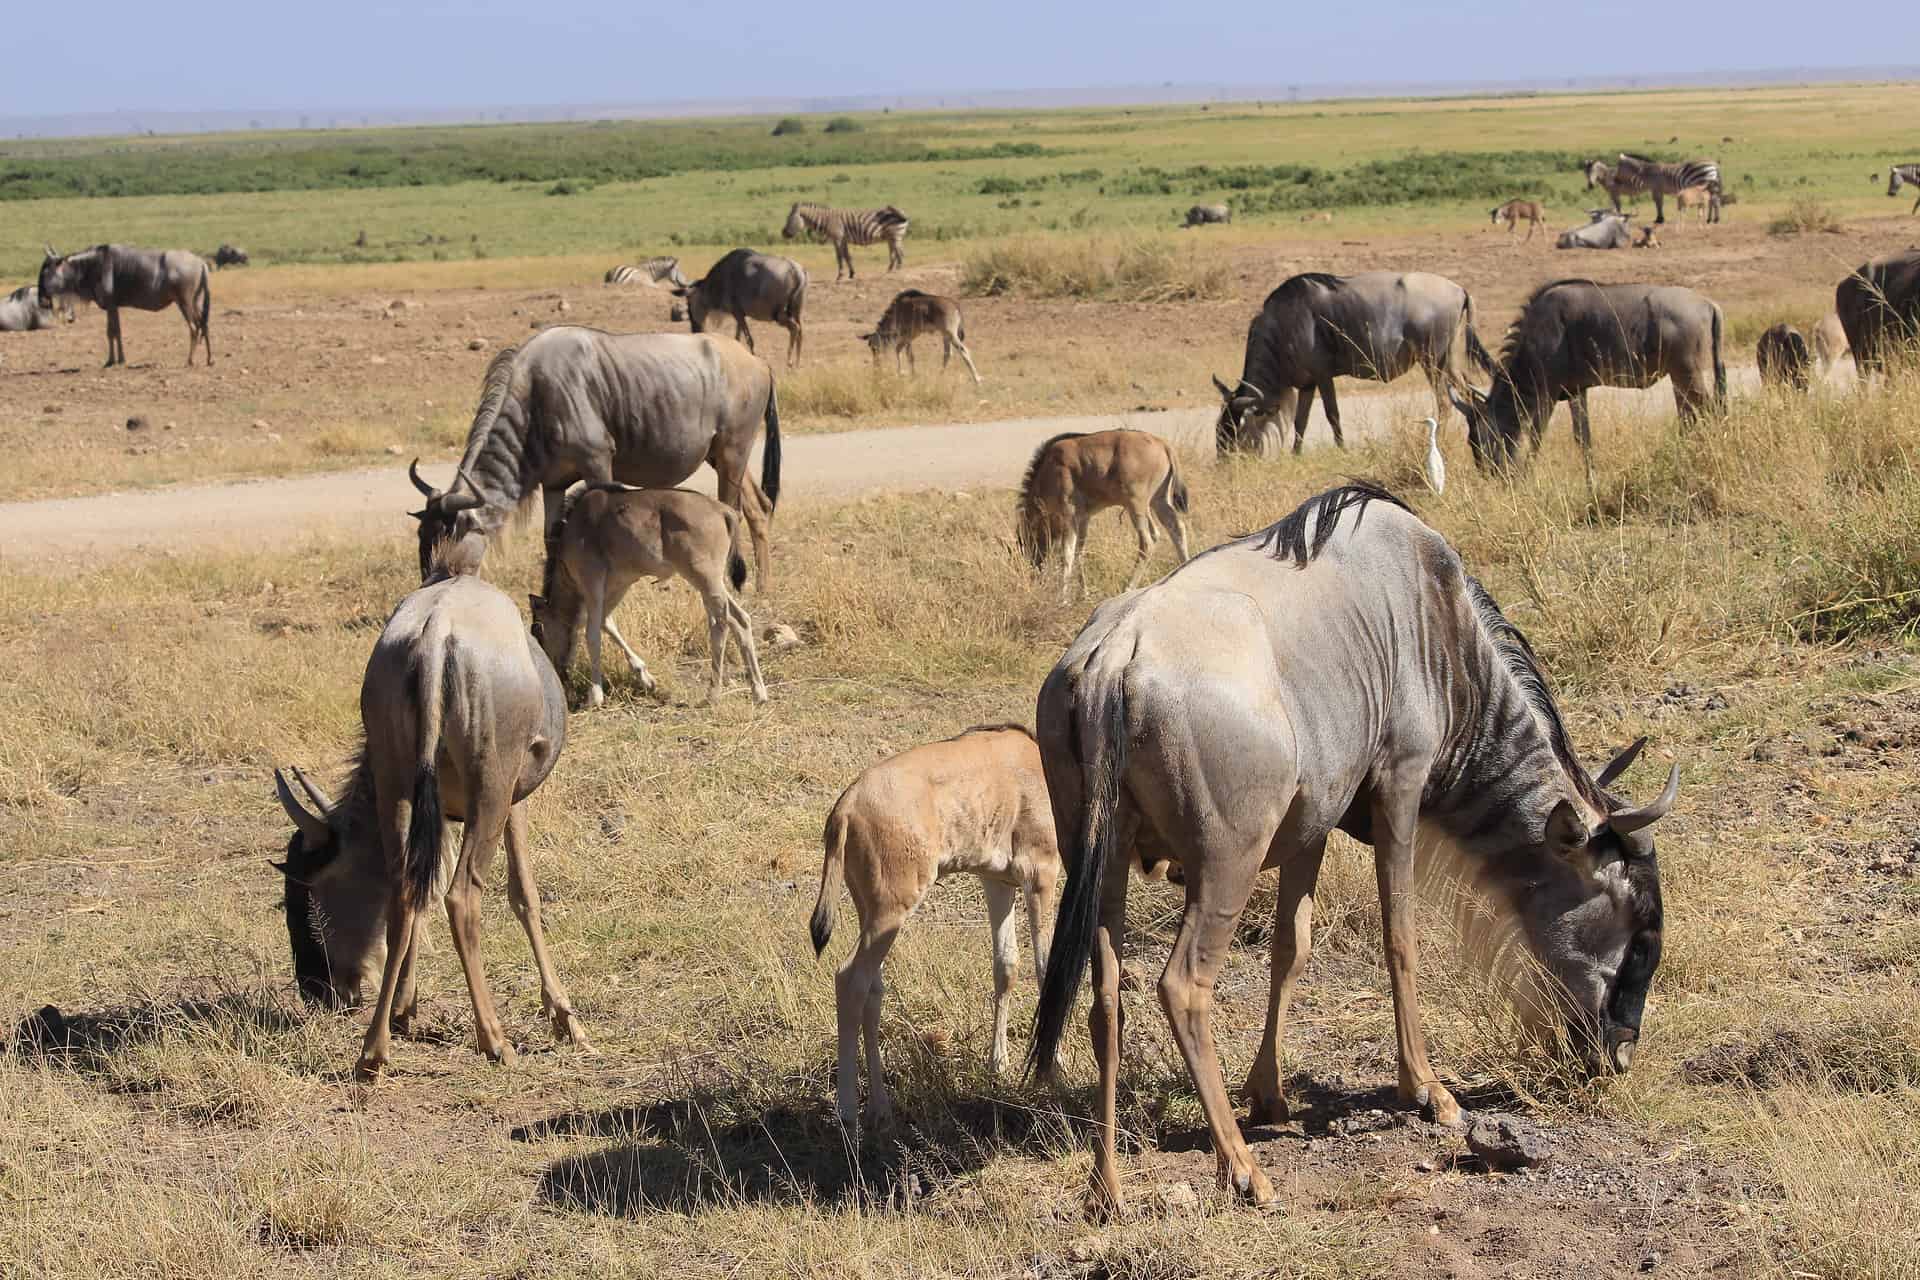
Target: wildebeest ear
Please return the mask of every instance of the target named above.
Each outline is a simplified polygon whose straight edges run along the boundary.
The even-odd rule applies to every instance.
[[[537,613],[545,608],[546,602],[544,597],[538,594],[530,594],[528,598],[531,610]]]
[[[267,864],[276,871],[284,875],[290,874],[289,865],[286,861],[277,861],[269,859]]]
[[[1620,752],[1594,778],[1595,784],[1602,788],[1606,788],[1630,766],[1648,743],[1648,737],[1642,736]]]
[[[1231,401],[1234,397],[1234,391],[1230,388],[1216,375],[1212,375],[1213,384],[1225,400]]]
[[[428,515],[427,511],[423,509],[419,511],[412,511],[405,513],[417,521],[425,521]]]
[[[1561,857],[1569,857],[1585,847],[1591,839],[1591,832],[1585,819],[1573,803],[1563,799],[1554,808],[1547,821],[1546,840],[1550,852]]]

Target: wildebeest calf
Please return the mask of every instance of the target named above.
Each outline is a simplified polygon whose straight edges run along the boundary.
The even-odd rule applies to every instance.
[[[1530,223],[1526,239],[1529,243],[1534,233],[1543,226],[1545,217],[1544,208],[1539,202],[1515,198],[1491,210],[1490,226],[1505,222],[1509,236],[1516,230],[1519,221],[1526,220]]]
[[[977,385],[981,380],[964,340],[964,322],[957,303],[952,299],[909,288],[898,293],[872,332],[860,336],[869,346],[877,364],[884,352],[890,350],[896,355],[896,370],[903,351],[909,365],[917,369],[912,347],[914,340],[922,335],[937,334],[943,342],[943,369],[949,365],[952,353],[958,349]]]
[[[1149,515],[1156,517],[1171,537],[1181,564],[1189,559],[1182,515],[1188,510],[1188,493],[1171,447],[1162,438],[1144,431],[1117,429],[1093,433],[1063,433],[1043,443],[1032,457],[1019,494],[1017,537],[1035,570],[1043,568],[1054,546],[1064,544],[1062,600],[1071,600],[1076,578],[1082,595],[1086,588],[1082,553],[1091,516],[1111,507],[1124,507],[1138,537],[1138,557],[1125,589],[1133,588],[1158,536]]]
[[[0,301],[0,332],[26,332],[54,328],[56,311],[53,305],[43,306],[36,285],[23,285]],[[74,323],[75,314],[70,301],[61,298],[61,310],[67,323]]]
[[[1801,391],[1807,390],[1810,384],[1811,357],[1806,339],[1796,328],[1783,322],[1775,324],[1763,333],[1757,343],[1756,358],[1760,378],[1763,385],[1792,387]]]
[[[1231,208],[1225,204],[1197,205],[1190,207],[1186,214],[1182,229],[1209,224],[1231,224]]]

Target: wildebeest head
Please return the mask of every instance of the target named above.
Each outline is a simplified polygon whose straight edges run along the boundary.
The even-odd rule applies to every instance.
[[[66,256],[58,254],[51,245],[47,245],[37,280],[37,289],[39,305],[42,310],[51,311],[55,304],[55,297],[69,292],[67,278],[70,273]]]
[[[296,981],[303,998],[308,1004],[338,1009],[359,1004],[364,982],[385,931],[383,906],[368,907],[368,903],[385,903],[380,891],[355,882],[349,859],[342,857],[344,842],[354,838],[338,815],[338,805],[297,767],[291,772],[317,813],[298,800],[281,771],[274,773],[276,796],[297,827],[287,846],[286,859],[271,864],[285,879],[285,911]]]
[[[799,204],[796,202],[791,209],[782,231],[783,238],[790,240],[802,236],[806,230],[806,224],[802,217]]]
[[[485,538],[472,511],[482,504],[482,499],[470,476],[463,469],[448,491],[436,490],[419,475],[417,457],[408,467],[409,480],[426,498],[423,510],[408,513],[418,522],[419,560],[422,581],[432,576],[434,560],[446,543],[463,544],[471,537]]]
[[[1279,422],[1283,427],[1282,416],[1287,406],[1279,397],[1270,396],[1244,378],[1232,389],[1215,375],[1212,380],[1223,399],[1223,406],[1216,423],[1216,443],[1225,450],[1244,444],[1258,444],[1270,427]]]
[[[683,302],[683,316],[689,323],[691,332],[698,334],[704,331],[704,323],[711,308],[711,303],[707,293],[707,281],[704,277],[683,287],[676,287],[672,293]]]
[[[1491,396],[1468,384],[1464,400],[1453,386],[1448,387],[1449,400],[1466,420],[1469,445],[1477,469],[1483,472],[1507,470],[1518,460],[1519,408],[1510,379],[1502,372],[1496,374],[1495,386]]]

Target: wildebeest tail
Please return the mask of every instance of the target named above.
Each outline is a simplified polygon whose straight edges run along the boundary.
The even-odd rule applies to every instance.
[[[442,730],[444,710],[444,664],[448,637],[444,626],[430,626],[418,665],[413,668],[412,695],[418,739],[406,850],[405,885],[408,902],[416,910],[424,909],[433,898],[435,881],[440,869],[443,825],[435,762]]]
[[[1490,375],[1495,373],[1496,367],[1494,359],[1479,337],[1475,325],[1475,308],[1471,295],[1467,294],[1465,298],[1463,320],[1465,327],[1466,348],[1470,359],[1486,373]]]
[[[728,577],[733,590],[737,593],[743,589],[748,577],[748,566],[740,548],[741,515],[729,508],[723,508],[726,515],[730,539],[728,555]]]
[[[1169,498],[1175,510],[1183,515],[1189,513],[1189,493],[1183,477],[1180,471],[1177,457],[1169,446],[1168,457],[1170,474],[1168,484]]]
[[[809,924],[810,935],[817,957],[829,942],[833,930],[838,897],[844,880],[846,825],[840,805],[838,801],[828,817],[823,835],[824,854],[819,893]]]
[[[777,506],[780,487],[781,449],[777,400],[777,381],[770,376],[769,391],[764,415],[765,443],[763,454],[761,486],[771,508]]]
[[[1716,409],[1724,411],[1727,399],[1727,374],[1722,352],[1722,313],[1718,304],[1710,304],[1712,313],[1711,328],[1712,357],[1714,370]]]
[[[1056,1061],[1059,1045],[1092,954],[1105,878],[1113,859],[1121,782],[1126,764],[1127,722],[1120,673],[1114,672],[1111,681],[1083,678],[1073,700],[1076,722],[1072,748],[1082,777],[1082,804],[1044,977],[1027,1066],[1030,1073],[1046,1068]]]

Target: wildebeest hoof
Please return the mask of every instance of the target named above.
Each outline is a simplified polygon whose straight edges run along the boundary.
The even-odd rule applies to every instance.
[[[370,1084],[374,1082],[386,1071],[388,1063],[385,1057],[362,1055],[354,1068],[354,1077],[356,1082]]]
[[[1248,1106],[1248,1124],[1254,1126],[1278,1126],[1288,1124],[1292,1118],[1290,1108],[1284,1097],[1276,1095],[1270,1098],[1260,1098],[1249,1092],[1245,1095]]]
[[[589,695],[588,699],[590,707],[596,709],[601,708],[605,702],[605,693],[602,687],[598,685],[592,685],[589,689]]]
[[[552,1014],[552,1028],[555,1041],[565,1041],[573,1047],[589,1053],[596,1052],[581,1022],[571,1010],[563,1010]]]
[[[755,705],[765,705],[769,700],[769,694],[767,690],[764,686],[756,687],[752,690],[752,695]]]
[[[1418,1087],[1415,1096],[1424,1117],[1433,1123],[1457,1130],[1466,1127],[1465,1113],[1444,1085],[1429,1083]]]
[[[510,1044],[503,1042],[491,1050],[482,1051],[492,1064],[498,1066],[514,1066],[517,1061],[517,1053]]]

